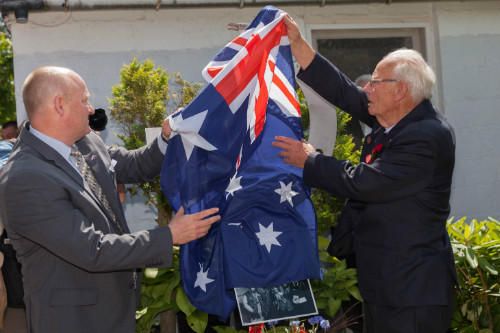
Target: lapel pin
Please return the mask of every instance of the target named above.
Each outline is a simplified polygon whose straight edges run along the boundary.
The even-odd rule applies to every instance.
[[[90,160],[93,161],[96,159],[96,155],[91,155],[91,156]]]
[[[368,135],[367,139],[367,143],[370,144],[372,140],[370,135],[369,137]]]

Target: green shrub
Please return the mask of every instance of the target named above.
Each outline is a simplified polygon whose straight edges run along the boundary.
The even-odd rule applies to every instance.
[[[145,128],[152,127],[161,127],[166,115],[170,114],[179,107],[185,106],[201,91],[201,84],[197,83],[191,84],[182,79],[181,74],[171,74],[159,67],[155,67],[154,63],[149,59],[139,63],[135,57],[129,65],[124,65],[120,72],[120,83],[113,86],[112,91],[113,98],[107,98],[111,105],[111,118],[120,128],[122,135],[117,135],[124,143],[126,149],[136,149],[146,144]],[[207,314],[195,309],[188,300],[181,283],[179,268],[178,250],[174,250],[172,268],[148,268],[144,270],[141,286],[141,298],[139,307],[136,313],[136,332],[150,332],[153,325],[159,322],[172,325],[160,319],[161,315],[167,318],[166,309],[174,312],[183,311],[189,324],[196,332],[203,332],[207,324]],[[146,198],[146,204],[156,207],[158,211],[158,216],[156,220],[159,226],[169,225],[172,215],[172,210],[160,187],[160,178],[158,175],[153,181],[132,186],[127,189],[132,195],[139,194]],[[169,328],[161,327],[162,332]]]
[[[450,331],[464,333],[472,332],[489,333],[500,333],[500,288],[498,271],[500,267],[500,222],[490,217],[490,221],[486,220],[479,222],[474,219],[468,224],[465,217],[457,221],[450,219],[447,223],[447,227],[453,249],[459,282],[461,290],[456,292],[456,299]]]

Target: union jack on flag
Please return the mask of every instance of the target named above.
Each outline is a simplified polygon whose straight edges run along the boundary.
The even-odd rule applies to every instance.
[[[224,47],[204,69],[203,75],[209,84],[183,111],[172,116],[170,122],[172,131],[161,175],[162,190],[176,211],[182,204],[187,213],[194,213],[215,206],[220,208],[221,220],[213,225],[206,236],[181,247],[180,266],[183,285],[189,299],[196,308],[226,319],[236,305],[233,287],[264,287],[320,277],[320,267],[317,248],[316,216],[309,196],[311,191],[302,183],[302,170],[284,163],[279,156],[279,149],[271,146],[275,136],[280,135],[299,139],[303,137],[299,104],[296,97],[293,63],[286,30],[283,20],[285,13],[271,6],[266,6],[243,33]]]

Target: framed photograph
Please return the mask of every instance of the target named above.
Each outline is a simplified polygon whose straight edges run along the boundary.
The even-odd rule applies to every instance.
[[[239,311],[243,326],[253,325],[260,323],[266,323],[270,321],[277,321],[285,319],[295,318],[317,314],[317,308],[309,281],[309,279],[277,286],[261,288],[235,288],[236,297]]]

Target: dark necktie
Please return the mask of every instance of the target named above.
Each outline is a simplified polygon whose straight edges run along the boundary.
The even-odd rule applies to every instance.
[[[83,157],[81,153],[76,146],[72,146],[70,156],[74,157],[76,161],[78,169],[79,169],[82,176],[99,200],[103,205],[107,211],[112,217],[113,221],[120,231],[124,233],[123,229],[116,219],[116,215],[114,214],[108,201],[103,192],[101,187],[97,181],[92,170],[90,168]]]

